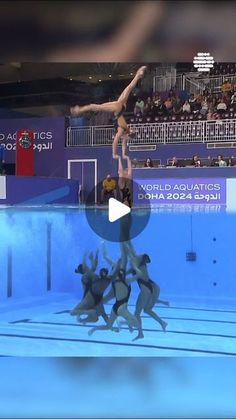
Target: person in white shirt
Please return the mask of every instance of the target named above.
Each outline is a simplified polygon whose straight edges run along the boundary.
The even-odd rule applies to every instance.
[[[217,106],[217,112],[220,113],[221,113],[227,110],[227,108],[226,104],[223,99],[221,99]]]
[[[223,167],[227,166],[227,164],[222,155],[218,156],[218,163],[219,167]]]
[[[186,100],[184,104],[183,105],[182,110],[185,114],[186,111],[186,113],[190,113],[191,112],[191,108],[189,102],[187,101]]]

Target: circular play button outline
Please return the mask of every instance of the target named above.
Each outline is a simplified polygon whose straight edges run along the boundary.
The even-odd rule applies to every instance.
[[[90,192],[87,197],[85,204],[85,212],[87,221],[90,227],[95,233],[105,241],[118,242],[118,243],[131,240],[138,236],[146,227],[149,221],[151,211],[150,204],[148,200],[145,201],[145,206],[139,207],[136,199],[139,189],[139,184],[132,180],[131,182],[132,198],[132,203],[131,208],[127,208],[127,203],[122,203],[122,195],[117,186],[117,198],[111,195],[107,200],[106,205],[99,205],[95,206],[93,205],[95,193],[95,188],[99,197],[103,186],[103,182],[99,182]],[[112,177],[118,186],[119,178]],[[109,218],[114,219],[114,221],[109,221]],[[128,212],[124,216],[124,212]]]

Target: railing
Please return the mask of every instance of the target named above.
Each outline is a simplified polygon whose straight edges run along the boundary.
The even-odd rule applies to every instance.
[[[135,138],[129,139],[129,145],[168,144],[185,143],[225,142],[236,141],[236,119],[227,119],[229,120],[205,121],[195,121],[156,123],[136,124],[130,124],[131,129],[136,132]],[[113,126],[91,126],[89,127],[69,127],[67,130],[67,147],[92,146],[107,146],[112,144],[115,131]]]
[[[172,74],[174,75],[158,76],[154,76],[153,81],[153,91],[154,93],[168,91],[172,89],[181,90],[183,90],[183,76],[181,75],[176,76],[176,74]]]
[[[206,89],[213,93],[221,92],[222,86],[225,80],[227,80],[234,85],[236,84],[236,74],[232,75],[208,76],[201,76],[196,72],[194,73],[189,73],[185,75],[171,75],[167,74],[164,76],[154,76],[153,81],[153,93],[157,92],[168,91],[173,88],[177,90],[186,90],[190,93],[197,94],[202,93]]]
[[[199,77],[194,77],[186,76],[186,90],[187,90],[191,93],[201,93],[206,89],[213,93],[220,93],[222,90],[222,86],[225,80],[228,80],[232,85],[236,85],[236,75],[223,75],[219,76]]]

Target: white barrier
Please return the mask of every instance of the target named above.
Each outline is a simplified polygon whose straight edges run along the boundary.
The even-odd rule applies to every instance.
[[[193,121],[175,122],[157,123],[135,124],[129,125],[136,133],[135,138],[129,139],[129,145],[135,145],[189,143],[220,142],[236,141],[236,119],[227,119],[229,120],[207,121]],[[89,127],[69,127],[67,130],[67,147],[92,146],[104,146],[112,144],[115,131],[114,126],[91,126]]]

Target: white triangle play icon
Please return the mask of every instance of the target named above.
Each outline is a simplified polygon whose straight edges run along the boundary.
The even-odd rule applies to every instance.
[[[111,198],[109,199],[108,208],[108,218],[110,222],[112,222],[116,221],[126,215],[130,213],[131,211],[130,207],[129,207],[126,205],[113,198]]]

